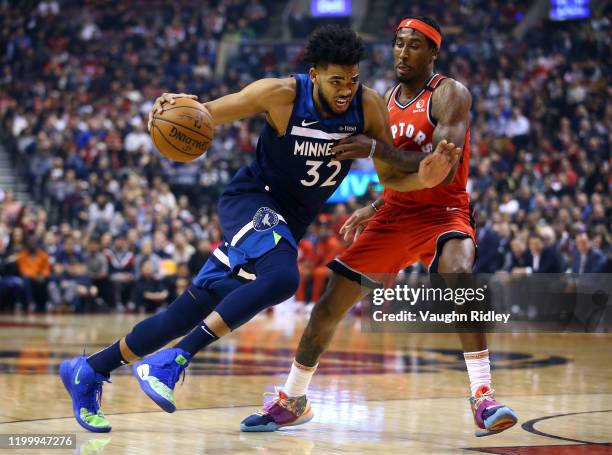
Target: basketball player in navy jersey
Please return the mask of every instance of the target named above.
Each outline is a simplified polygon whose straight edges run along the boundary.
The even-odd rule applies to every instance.
[[[204,104],[211,114],[216,126],[265,112],[267,122],[260,136],[254,161],[237,172],[219,200],[219,215],[225,240],[204,265],[190,287],[164,311],[140,322],[123,338],[90,357],[80,356],[61,363],[60,376],[72,399],[74,415],[80,425],[93,432],[107,432],[112,428],[100,408],[102,386],[114,369],[148,355],[180,336],[188,335],[172,348],[164,349],[134,365],[132,369],[143,391],[165,411],[174,412],[176,406],[173,390],[176,382],[197,352],[246,322],[259,312],[292,296],[298,287],[299,280],[296,245],[325,202],[349,171],[351,160],[333,161],[332,145],[349,136],[364,133],[393,148],[393,140],[389,132],[385,103],[376,92],[359,84],[359,63],[365,54],[363,43],[352,30],[335,26],[325,26],[313,32],[307,43],[304,59],[314,65],[308,73],[282,79],[265,79],[254,82],[241,91]],[[432,187],[443,181],[458,160],[461,150],[445,140],[429,156],[410,158],[400,171],[379,160],[374,160],[382,183],[400,191]],[[152,110],[162,113],[165,105],[185,94],[163,94],[156,102]]]

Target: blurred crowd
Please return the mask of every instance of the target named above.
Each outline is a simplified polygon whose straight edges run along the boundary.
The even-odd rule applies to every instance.
[[[221,239],[215,201],[237,168],[251,160],[264,119],[259,117],[218,128],[206,158],[185,165],[164,160],[154,149],[146,129],[146,117],[155,98],[164,91],[194,93],[204,101],[238,90],[257,77],[286,74],[300,68],[300,47],[294,43],[259,46],[248,40],[265,35],[275,2],[228,0],[200,2],[173,1],[48,1],[32,5],[0,1],[0,140],[35,203],[21,204],[10,191],[0,190],[0,309],[17,307],[37,309],[156,311],[182,291]],[[609,104],[610,21],[605,16],[569,23],[542,22],[519,40],[511,34],[526,12],[527,2],[507,2],[497,8],[484,1],[445,2],[434,13],[420,0],[407,7],[389,4],[387,28],[369,44],[370,58],[362,65],[365,82],[383,93],[394,81],[390,55],[393,27],[403,16],[423,14],[434,17],[442,26],[444,41],[436,69],[465,83],[473,95],[470,193],[478,217],[478,271],[610,272],[611,256],[610,152],[612,108]],[[323,290],[329,273],[323,265],[347,244],[336,233],[349,214],[376,195],[372,188],[362,199],[328,207],[300,244],[300,267],[303,279],[295,299],[314,302]],[[220,42],[226,38],[241,40],[239,55],[229,59],[222,77],[216,73]]]

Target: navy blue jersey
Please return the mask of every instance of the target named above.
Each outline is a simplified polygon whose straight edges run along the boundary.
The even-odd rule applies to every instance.
[[[285,135],[280,136],[267,122],[259,138],[255,160],[248,166],[241,168],[226,187],[219,201],[219,217],[225,240],[213,253],[194,280],[196,286],[210,290],[221,298],[248,281],[256,279],[254,261],[276,247],[280,241],[286,241],[296,249],[297,244],[326,201],[337,188],[350,169],[351,161],[332,161],[331,147],[342,138],[363,132],[362,87],[360,86],[348,110],[342,115],[324,119],[315,110],[312,94],[313,86],[307,74],[296,75],[296,95],[292,112]]]
[[[348,110],[344,114],[326,118],[321,117],[315,108],[313,98],[313,84],[307,74],[296,74],[296,95],[292,112],[286,132],[283,136],[279,136],[273,127],[267,122],[259,138],[255,159],[249,167],[239,172],[225,190],[234,193],[238,190],[252,190],[245,180],[256,179],[265,185],[266,191],[276,200],[281,211],[285,216],[305,225],[310,223],[347,174],[353,161],[332,161],[331,147],[341,139],[364,131],[364,118],[362,106],[362,87],[361,84]]]

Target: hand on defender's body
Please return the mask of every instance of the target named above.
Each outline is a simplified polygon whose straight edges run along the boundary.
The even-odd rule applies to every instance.
[[[154,113],[155,114],[159,114],[163,113],[164,104],[168,103],[171,104],[175,104],[175,100],[178,98],[188,98],[192,99],[197,100],[197,96],[183,93],[177,94],[168,93],[164,93],[159,97],[157,98],[154,104],[149,113],[148,126],[149,131],[150,131]]]
[[[352,233],[353,235],[353,243],[365,228],[369,219],[375,214],[375,210],[370,204],[355,211],[345,222],[339,231],[340,234],[343,235],[345,241],[348,241]]]
[[[339,161],[349,159],[367,158],[371,151],[372,143],[373,139],[363,134],[354,135],[344,138],[332,147],[331,151],[334,155],[333,159]]]
[[[443,182],[459,159],[461,152],[461,148],[456,146],[452,143],[442,140],[438,144],[434,152],[421,161],[419,165],[418,175],[423,184],[427,188],[433,187]]]
[[[371,151],[372,143],[373,139],[366,135],[362,134],[345,137],[332,147],[331,152],[334,153],[334,159],[339,160],[367,158]],[[460,155],[460,148],[458,153],[453,144],[448,144],[446,140],[441,140],[433,154],[440,153],[446,156],[447,160],[456,162],[456,156]],[[384,145],[379,142],[376,146],[376,150],[373,156],[376,158],[381,147]]]

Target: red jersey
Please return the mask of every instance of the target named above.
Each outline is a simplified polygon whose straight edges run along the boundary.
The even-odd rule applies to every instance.
[[[387,104],[389,115],[389,123],[395,147],[414,153],[429,153],[433,152],[432,138],[436,123],[431,115],[433,92],[445,78],[435,73],[420,92],[406,104],[402,105],[398,100],[399,83],[393,90]],[[443,206],[449,208],[459,208],[468,210],[469,204],[469,197],[466,191],[466,187],[469,170],[470,148],[470,131],[468,127],[466,135],[460,163],[453,181],[450,185],[439,185],[433,188],[424,189],[410,192],[400,192],[386,188],[383,194],[385,202],[410,208],[421,206]]]

